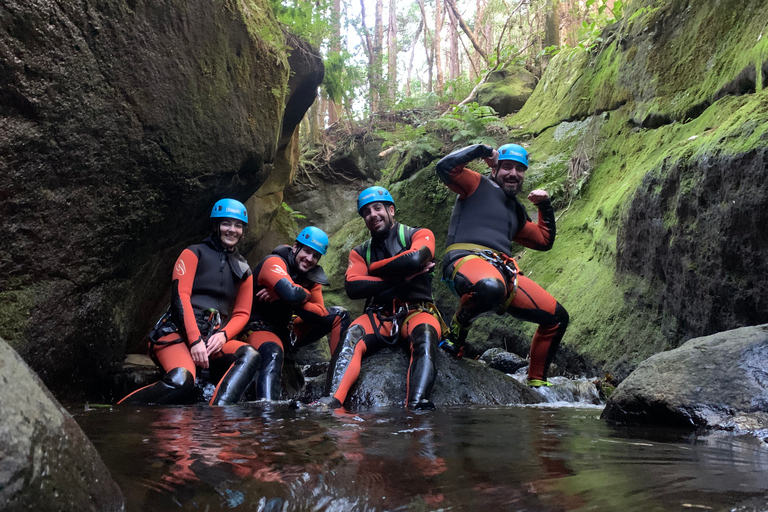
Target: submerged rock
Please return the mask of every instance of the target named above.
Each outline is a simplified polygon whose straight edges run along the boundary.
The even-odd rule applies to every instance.
[[[124,499],[120,490],[94,447],[69,413],[62,407],[12,348],[0,337],[0,408],[2,415],[0,422],[0,451],[2,458],[0,465],[0,506],[5,510],[116,511],[124,510]]]
[[[768,323],[759,326],[740,328],[690,340],[677,349],[657,354],[644,361],[612,394],[602,415],[605,419],[663,425],[684,426],[754,431],[768,428]]]

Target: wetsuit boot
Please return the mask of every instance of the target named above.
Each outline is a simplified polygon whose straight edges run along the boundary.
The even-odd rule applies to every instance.
[[[211,405],[228,405],[237,403],[245,392],[248,386],[253,380],[259,369],[260,356],[258,352],[250,346],[241,346],[234,354],[236,359],[219,383],[210,402]]]
[[[465,352],[466,341],[470,328],[470,324],[462,324],[458,319],[460,311],[453,316],[449,333],[446,335],[445,339],[439,342],[439,347],[446,351],[452,356],[458,359],[462,358]]]
[[[333,354],[331,360],[327,375],[325,396],[318,401],[318,404],[333,409],[342,407],[343,401],[335,397],[342,384],[343,379],[346,373],[353,361],[356,346],[362,340],[365,335],[365,329],[360,325],[356,324],[349,328]]]
[[[280,397],[282,389],[282,371],[284,355],[282,348],[278,344],[271,342],[266,342],[261,345],[258,350],[261,357],[261,365],[257,382],[257,399],[278,400]]]
[[[134,405],[145,404],[184,404],[194,401],[194,378],[191,373],[186,368],[180,367],[172,369],[165,374],[161,380],[151,385],[142,388],[128,395],[118,402],[118,404]]]
[[[407,408],[411,410],[424,409],[432,410],[436,406],[429,400],[437,374],[436,363],[436,348],[439,338],[437,331],[430,324],[422,324],[415,327],[411,334],[411,356],[407,384]]]

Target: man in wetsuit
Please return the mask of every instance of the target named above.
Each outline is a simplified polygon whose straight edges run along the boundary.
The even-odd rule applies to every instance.
[[[402,339],[409,343],[411,352],[407,381],[407,397],[406,406],[410,409],[434,409],[430,397],[436,376],[435,353],[441,330],[438,314],[432,302],[431,282],[435,247],[433,234],[429,229],[411,228],[395,221],[395,206],[391,194],[382,187],[374,186],[363,191],[358,198],[358,210],[371,234],[371,239],[352,249],[345,277],[345,290],[351,299],[366,299],[365,313],[353,322],[342,341],[333,352],[326,388],[326,396],[319,402],[331,408],[340,408],[358,377],[363,356]]]
[[[272,400],[280,398],[284,349],[295,351],[301,347],[312,343],[330,333],[330,349],[332,354],[349,325],[350,319],[347,310],[341,307],[325,307],[321,286],[329,284],[323,269],[318,263],[321,257],[326,254],[328,246],[328,236],[319,228],[311,226],[302,230],[292,246],[282,245],[276,248],[253,268],[255,278],[253,302],[250,321],[244,332],[246,341],[260,353],[261,365],[257,382],[257,397]]]
[[[450,332],[441,347],[458,356],[462,355],[471,323],[481,314],[493,310],[500,314],[508,313],[517,318],[539,324],[531,345],[528,385],[536,387],[548,385],[547,372],[568,324],[569,314],[548,292],[519,272],[511,253],[511,241],[532,249],[546,251],[552,247],[555,239],[555,217],[548,193],[540,188],[531,192],[527,197],[539,209],[538,222],[533,223],[516,197],[522,187],[528,164],[527,152],[521,145],[505,144],[497,151],[486,145],[473,145],[458,150],[441,159],[436,166],[437,175],[458,196],[451,217],[443,262],[444,279],[460,298],[460,306],[453,318]],[[467,163],[481,157],[491,169],[490,178],[466,168]]]

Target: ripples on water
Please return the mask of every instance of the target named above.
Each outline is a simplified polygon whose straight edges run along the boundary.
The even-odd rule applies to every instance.
[[[681,431],[616,427],[598,419],[602,407],[482,407],[448,408],[426,413],[411,413],[398,408],[352,413],[292,409],[286,403],[256,403],[227,407],[125,407],[74,412],[75,417],[96,446],[126,496],[128,511],[144,512],[189,510],[326,511],[432,510],[597,511],[763,510],[738,505],[752,499],[768,505],[768,444],[755,437],[720,434],[697,436]]]

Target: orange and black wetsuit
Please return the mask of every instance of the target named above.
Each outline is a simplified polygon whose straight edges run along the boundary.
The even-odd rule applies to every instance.
[[[395,344],[400,338],[410,342],[411,356],[407,380],[407,406],[412,408],[431,407],[429,400],[436,376],[435,351],[442,329],[432,302],[431,273],[419,273],[434,257],[435,246],[433,233],[427,229],[411,228],[395,222],[386,235],[373,238],[351,250],[345,278],[345,285],[348,296],[353,299],[367,298],[366,313],[353,322],[342,341],[333,352],[328,375],[326,394],[338,400],[337,406],[343,404],[351,387],[359,375],[362,357],[388,344]]]
[[[253,290],[253,277],[247,262],[237,251],[225,251],[217,237],[211,235],[201,243],[193,245],[184,250],[175,263],[173,273],[171,305],[161,331],[158,327],[151,335],[151,354],[167,373],[162,380],[131,393],[119,402],[129,404],[153,403],[162,404],[192,402],[196,367],[189,350],[197,343],[205,343],[210,336],[222,331],[228,339],[220,351],[210,356],[211,374],[223,373],[210,404],[217,405],[237,402],[258,370],[258,353],[246,343],[237,340],[236,336],[245,326],[250,315]]]
[[[458,194],[450,222],[443,262],[444,279],[460,298],[461,305],[454,318],[453,328],[459,328],[459,342],[463,343],[471,323],[479,314],[492,310],[539,324],[532,341],[528,379],[546,381],[548,368],[553,359],[569,321],[568,313],[550,294],[530,279],[519,273],[511,254],[511,241],[532,249],[546,251],[552,247],[556,235],[554,210],[549,199],[538,203],[539,214],[537,224],[531,221],[524,208],[514,196],[508,197],[494,181],[465,167],[472,159],[492,157],[493,148],[483,145],[474,145],[455,151],[439,161],[436,167],[437,176],[454,192]]]
[[[276,248],[253,268],[255,278],[254,299],[250,320],[246,330],[247,342],[261,354],[261,367],[257,383],[257,394],[258,398],[278,399],[280,395],[284,349],[289,347],[294,350],[314,342],[330,333],[330,347],[333,352],[349,325],[350,319],[347,310],[341,307],[325,307],[321,287],[329,283],[321,266],[317,265],[306,274],[298,271],[292,246],[284,245]],[[265,287],[280,299],[270,302],[258,301],[255,294]]]

